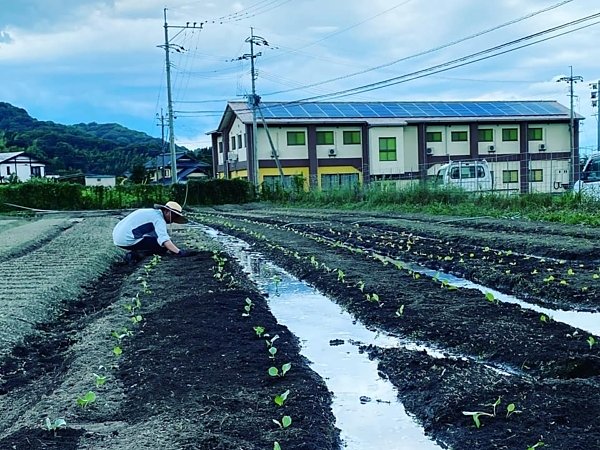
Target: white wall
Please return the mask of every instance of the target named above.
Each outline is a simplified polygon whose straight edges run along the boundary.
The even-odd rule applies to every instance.
[[[45,164],[32,160],[30,161],[29,157],[25,156],[17,156],[16,158],[7,163],[0,163],[0,173],[5,183],[12,173],[16,173],[19,180],[24,182],[30,180],[32,177],[32,168],[39,167],[40,169],[40,177],[45,177]],[[10,175],[8,172],[9,169]]]
[[[101,186],[112,187],[116,185],[116,177],[102,177],[86,176],[85,179],[85,185],[88,186]]]
[[[400,126],[394,127],[372,127],[369,129],[370,171],[371,175],[385,175],[400,174],[405,172],[404,147],[404,128]],[[379,161],[379,137],[396,137],[396,151],[397,161]],[[409,150],[416,152],[416,148]]]

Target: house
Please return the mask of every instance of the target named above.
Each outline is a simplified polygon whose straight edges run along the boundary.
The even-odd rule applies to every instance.
[[[554,101],[374,102],[353,102],[261,103],[257,126],[257,152],[253,151],[252,124],[252,111],[246,102],[230,101],[227,105],[217,129],[211,133],[214,171],[217,177],[232,178],[239,177],[267,185],[277,182],[282,171],[285,179],[300,175],[306,182],[306,188],[328,189],[383,181],[404,184],[434,176],[442,165],[451,161],[486,159],[493,173],[494,189],[511,192],[561,192],[577,178],[579,151],[578,133],[581,116],[573,117],[573,147],[571,143],[569,109]]]
[[[86,186],[99,186],[112,187],[116,186],[116,175],[111,175],[89,174],[77,173],[79,174],[73,174],[65,175],[58,177],[58,181],[74,183],[79,184]]]
[[[177,179],[179,183],[185,183],[190,180],[206,178],[210,172],[210,165],[197,160],[188,154],[182,152],[176,153],[177,175]],[[149,175],[151,183],[160,184],[171,184],[171,157],[170,153],[164,153],[153,158],[145,163],[144,167]]]
[[[45,163],[25,152],[12,152],[10,153],[0,153],[0,183],[6,183],[15,178],[15,177],[20,181],[24,182],[36,177],[45,177]]]

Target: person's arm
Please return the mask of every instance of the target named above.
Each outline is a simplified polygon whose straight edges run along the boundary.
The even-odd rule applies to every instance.
[[[180,250],[171,240],[166,240],[162,245],[168,250],[175,254],[179,254]]]

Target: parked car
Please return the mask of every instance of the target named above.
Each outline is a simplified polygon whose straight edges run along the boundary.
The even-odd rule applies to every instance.
[[[574,192],[583,194],[596,199],[600,199],[600,153],[594,153],[587,158],[580,173],[580,178],[574,184],[573,188]]]
[[[458,161],[450,162],[441,166],[436,175],[436,183],[445,186],[455,186],[468,191],[491,191],[493,188],[493,181],[491,172],[487,161],[482,160],[476,161]]]

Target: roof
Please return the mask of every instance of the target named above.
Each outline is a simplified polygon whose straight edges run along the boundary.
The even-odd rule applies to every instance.
[[[145,163],[144,166],[147,170],[155,169],[158,167],[167,167],[171,165],[171,157],[170,153],[166,153],[154,157]],[[176,154],[176,159],[179,165],[179,160],[184,157],[187,157],[191,160],[188,162],[184,160],[183,165],[188,166],[192,166],[195,168],[207,168],[211,167],[210,165],[201,161],[198,161],[184,152]]]
[[[517,118],[523,120],[563,120],[571,118],[569,109],[555,101],[537,100],[535,101],[447,101],[427,102],[423,101],[409,102],[310,102],[306,103],[296,102],[269,102],[261,103],[260,111],[267,122],[341,122],[364,122],[376,124],[384,122],[401,125],[406,121],[453,121],[464,119],[513,120]],[[252,123],[252,112],[246,102],[230,101],[217,131],[222,131],[234,114],[245,123]],[[576,119],[583,118],[577,114]]]
[[[24,153],[25,152],[9,152],[5,153],[0,153],[0,163],[11,159]]]

